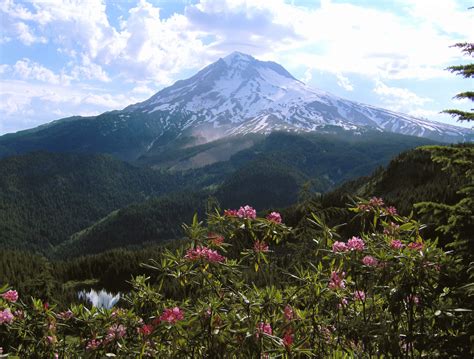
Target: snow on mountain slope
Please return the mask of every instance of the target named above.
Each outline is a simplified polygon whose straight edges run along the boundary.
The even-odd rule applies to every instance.
[[[161,119],[165,126],[174,126],[178,132],[202,127],[220,129],[224,135],[244,134],[253,132],[268,133],[276,130],[297,131],[316,131],[327,125],[333,125],[354,130],[368,128],[447,141],[461,141],[471,139],[473,134],[471,130],[418,118],[343,99],[323,91],[311,88],[295,78],[281,66],[273,62],[263,62],[243,53],[235,52],[208,66],[189,79],[177,82],[170,87],[164,89],[146,101],[127,107],[124,112],[146,114]],[[175,119],[173,124],[168,123],[171,115]]]

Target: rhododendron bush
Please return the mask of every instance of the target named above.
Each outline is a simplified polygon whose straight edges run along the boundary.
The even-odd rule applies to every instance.
[[[185,228],[190,244],[174,252],[168,251],[160,258],[147,264],[148,268],[156,269],[156,278],[137,277],[132,281],[133,289],[114,309],[87,308],[83,305],[73,305],[66,311],[57,311],[55,306],[23,296],[7,286],[0,290],[0,342],[3,352],[22,357],[102,357],[106,356],[131,357],[276,357],[378,357],[382,355],[393,357],[445,356],[449,341],[461,334],[452,329],[452,322],[462,319],[467,310],[453,307],[449,286],[442,281],[450,256],[437,247],[436,243],[422,237],[423,226],[413,219],[398,215],[395,208],[386,206],[380,198],[359,202],[353,209],[355,222],[360,220],[362,231],[341,239],[334,230],[326,227],[312,243],[313,260],[297,262],[290,268],[279,265],[279,257],[284,256],[283,244],[290,238],[298,247],[298,240],[279,213],[273,212],[265,217],[257,217],[255,210],[248,206],[209,215],[205,225],[196,219]],[[269,275],[279,280],[268,281]]]

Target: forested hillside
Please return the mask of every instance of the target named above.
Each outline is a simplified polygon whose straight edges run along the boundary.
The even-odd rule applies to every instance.
[[[38,152],[7,158],[0,160],[0,242],[4,248],[20,248],[42,252],[50,251],[52,247],[67,239],[70,235],[90,225],[112,211],[132,203],[142,201],[151,196],[157,196],[167,192],[177,185],[177,177],[164,173],[136,167],[105,155],[57,154]]]

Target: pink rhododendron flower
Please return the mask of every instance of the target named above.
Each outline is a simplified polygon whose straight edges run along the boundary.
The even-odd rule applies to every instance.
[[[387,214],[393,216],[397,215],[397,209],[395,207],[391,206],[390,206],[385,209],[385,210]]]
[[[282,219],[280,213],[276,212],[272,212],[266,216],[266,219],[273,222],[277,223],[281,223],[282,221]]]
[[[284,316],[286,320],[291,321],[294,317],[294,313],[292,307],[290,305],[286,305],[284,309]]]
[[[11,312],[9,308],[7,308],[2,311],[0,311],[0,324],[5,324],[3,323],[9,324],[14,320],[14,316]]]
[[[342,298],[339,304],[337,305],[338,309],[342,309],[343,307],[347,306],[348,302],[349,301],[345,298]]]
[[[256,219],[256,210],[250,206],[246,205],[244,206],[239,208],[238,212],[237,210],[237,216],[240,218]]]
[[[349,249],[346,244],[346,243],[338,241],[335,241],[333,244],[332,248],[333,252],[345,252],[349,250]]]
[[[400,240],[391,240],[390,245],[391,248],[394,249],[398,250],[399,249],[403,248],[404,245],[403,244]]]
[[[86,349],[89,350],[96,350],[102,343],[102,341],[98,339],[90,339],[86,345]]]
[[[57,317],[64,320],[68,320],[72,318],[74,315],[72,311],[70,310],[66,310],[68,311],[61,312],[57,314]]]
[[[376,266],[378,263],[377,259],[374,258],[374,257],[367,255],[369,256],[365,256],[362,260],[363,264],[367,266]]]
[[[361,238],[354,236],[352,238],[348,240],[347,245],[347,247],[351,250],[357,251],[361,251],[364,250],[365,243],[364,242]]]
[[[153,326],[148,324],[145,324],[139,328],[138,329],[139,334],[142,334],[143,336],[147,336],[151,334],[153,330]]]
[[[257,327],[256,337],[259,338],[259,335],[263,333],[265,334],[272,335],[273,333],[271,325],[268,323],[260,322]]]
[[[373,206],[383,206],[384,204],[384,202],[382,198],[374,197],[373,197],[369,200],[369,204]]]
[[[171,309],[165,309],[160,317],[160,321],[164,321],[173,324],[177,323],[179,321],[184,319],[184,314],[182,310],[178,307],[175,307]]]
[[[126,329],[124,325],[120,324],[113,324],[108,330],[105,341],[108,342],[119,339],[125,336],[126,334]]]
[[[340,273],[340,274],[334,271],[331,273],[331,277],[330,281],[328,285],[330,289],[334,289],[345,288],[345,282],[344,280],[345,272]]]
[[[354,299],[357,300],[361,300],[361,301],[365,300],[366,296],[364,291],[359,291],[359,290],[354,292]]]
[[[294,340],[294,336],[291,329],[287,329],[282,339],[283,345],[288,348],[293,344]]]
[[[399,225],[393,222],[389,222],[387,226],[384,229],[383,233],[387,235],[395,236],[399,230]]]
[[[226,258],[218,253],[218,252],[207,247],[202,246],[198,246],[195,248],[190,248],[188,249],[184,258],[191,261],[194,261],[202,259],[206,260],[210,262],[223,262]]]
[[[1,295],[4,299],[10,302],[16,302],[18,299],[18,292],[15,290],[9,290]]]
[[[227,209],[229,210],[224,210],[224,216],[229,217],[237,217],[238,215],[238,211],[233,209]]]
[[[263,241],[256,241],[254,242],[254,246],[253,248],[255,252],[267,252],[269,251],[269,247],[267,243]]]
[[[224,237],[218,234],[214,233],[208,233],[208,238],[211,242],[214,245],[218,246],[222,245],[224,241]]]
[[[423,250],[424,246],[424,244],[420,242],[413,242],[407,245],[409,246],[407,246],[409,249],[416,250],[420,251]]]

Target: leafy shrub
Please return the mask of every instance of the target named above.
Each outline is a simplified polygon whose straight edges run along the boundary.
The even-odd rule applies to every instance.
[[[273,212],[264,218],[257,217],[254,209],[248,206],[208,215],[206,226],[195,217],[192,224],[184,227],[191,244],[174,251],[166,251],[160,259],[144,265],[157,271],[159,285],[151,285],[148,277],[140,276],[132,280],[133,289],[122,302],[120,308],[108,309],[88,308],[82,305],[72,306],[68,311],[60,312],[40,300],[21,298],[6,286],[0,290],[0,334],[4,353],[26,357],[80,357],[93,358],[106,356],[137,357],[316,357],[467,357],[471,354],[465,341],[452,346],[452,340],[466,335],[459,323],[472,318],[467,309],[457,308],[450,295],[452,288],[443,285],[451,258],[432,241],[422,238],[423,225],[412,218],[398,215],[395,208],[386,206],[380,198],[361,201],[352,209],[354,220],[362,222],[364,230],[346,241],[314,215],[311,221],[321,228],[319,237],[314,240],[312,261],[299,261],[293,268],[281,268],[276,265],[279,245],[293,230],[282,223],[280,214]],[[270,283],[267,279],[271,276],[279,279]]]

